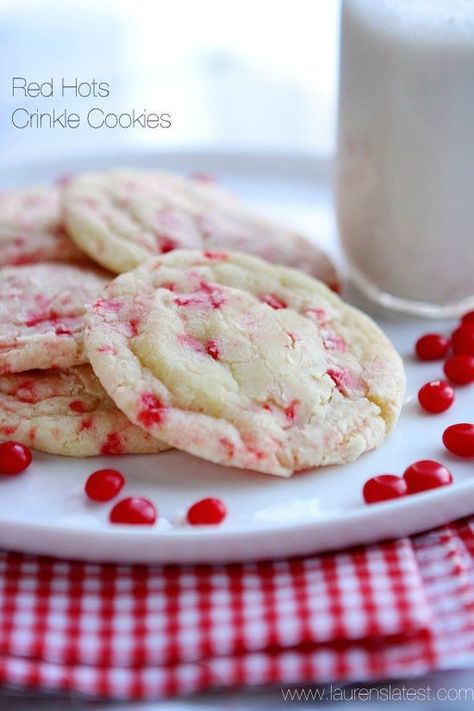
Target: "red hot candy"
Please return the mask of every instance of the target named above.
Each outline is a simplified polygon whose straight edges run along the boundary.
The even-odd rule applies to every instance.
[[[376,503],[400,497],[407,494],[407,486],[405,480],[398,476],[391,474],[382,474],[368,480],[364,485],[363,490],[363,495],[364,501],[368,504]]]
[[[157,513],[154,504],[147,499],[139,497],[130,497],[120,501],[115,505],[110,513],[109,519],[111,523],[121,524],[144,525],[153,525],[157,519]]]
[[[148,392],[150,393],[142,393],[140,400],[140,410],[138,415],[138,419],[144,426],[149,427],[154,424],[158,425],[161,424],[165,416],[166,408],[154,393]]]
[[[456,355],[447,359],[444,364],[444,372],[450,381],[458,385],[466,385],[474,382],[474,356],[466,355]]]
[[[30,449],[21,443],[10,441],[0,443],[0,474],[7,475],[15,475],[22,472],[31,464],[32,456]]]
[[[92,500],[100,502],[108,501],[115,497],[124,486],[125,480],[121,473],[112,469],[104,469],[93,472],[88,478],[85,485],[85,494]]]
[[[447,485],[452,483],[452,476],[450,472],[446,467],[439,463],[431,460],[420,460],[409,466],[405,471],[403,476],[406,482],[409,494],[413,494]]]
[[[449,451],[458,456],[465,457],[474,457],[474,424],[470,423],[460,423],[449,426],[444,432],[442,440],[444,445]]]
[[[466,322],[459,327],[453,332],[452,337],[453,351],[455,355],[469,355],[474,356],[474,324],[470,322]]]
[[[188,523],[192,525],[215,525],[221,523],[225,518],[227,514],[227,510],[224,504],[220,499],[214,498],[205,498],[192,505],[188,510],[186,518]]]
[[[450,346],[450,341],[441,334],[433,333],[429,333],[419,338],[416,343],[415,348],[418,358],[422,360],[437,360],[446,357]]]
[[[437,414],[446,411],[452,404],[454,400],[454,392],[451,386],[447,383],[443,381],[431,381],[423,386],[419,391],[418,398],[421,407],[428,412]]]

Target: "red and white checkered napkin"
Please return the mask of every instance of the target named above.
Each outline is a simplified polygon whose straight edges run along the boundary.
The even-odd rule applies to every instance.
[[[77,563],[5,553],[0,558],[0,680],[18,685],[76,691],[109,697],[134,698],[158,697],[217,687],[269,684],[282,685],[371,679],[420,673],[436,668],[474,664],[474,518],[408,539],[303,559],[225,566],[124,566]]]

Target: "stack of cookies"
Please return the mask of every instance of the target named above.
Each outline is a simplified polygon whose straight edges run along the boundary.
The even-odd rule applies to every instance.
[[[0,439],[14,439],[41,451],[78,457],[102,454],[155,453],[171,446],[221,464],[286,476],[296,471],[321,465],[346,462],[379,445],[398,417],[404,393],[404,375],[401,360],[386,337],[368,317],[343,302],[323,281],[333,287],[337,276],[327,257],[301,236],[252,214],[235,198],[210,183],[156,172],[111,171],[72,178],[66,185],[4,193],[0,199]]]

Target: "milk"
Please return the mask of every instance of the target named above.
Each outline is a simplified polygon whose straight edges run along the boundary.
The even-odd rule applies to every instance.
[[[382,304],[398,309],[437,316],[458,314],[474,305],[474,2],[468,0],[346,0],[343,8],[340,89],[340,108],[337,169],[337,211],[342,242],[352,278],[366,294]]]

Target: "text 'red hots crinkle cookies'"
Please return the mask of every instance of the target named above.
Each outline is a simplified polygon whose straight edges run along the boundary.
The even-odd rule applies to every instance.
[[[41,451],[54,454],[78,457],[99,455],[156,453],[168,447],[132,424],[107,395],[88,364],[77,367],[63,370],[26,371],[22,373],[0,376],[0,439],[13,439]]]
[[[117,273],[127,272],[146,260],[179,248],[207,250],[237,250],[259,256],[271,262],[299,268],[335,287],[337,286],[337,277],[334,267],[326,255],[308,240],[295,232],[254,214],[232,195],[215,185],[167,173],[126,170],[115,170],[79,176],[69,182],[64,192],[65,221],[71,237],[84,252],[101,265]]]
[[[325,464],[344,463],[379,445],[398,418],[406,386],[401,359],[387,338],[368,317],[348,305],[317,280],[288,268],[276,266],[241,253],[218,253],[181,250],[167,254],[113,280],[90,308],[85,333],[86,350],[94,371],[113,400],[134,424],[177,448],[218,463],[286,476],[295,471]]]
[[[87,361],[83,346],[83,320],[86,303],[93,301],[99,295],[109,278],[107,272],[83,266],[51,263],[4,268],[0,270],[0,374],[35,369],[71,367]]]

